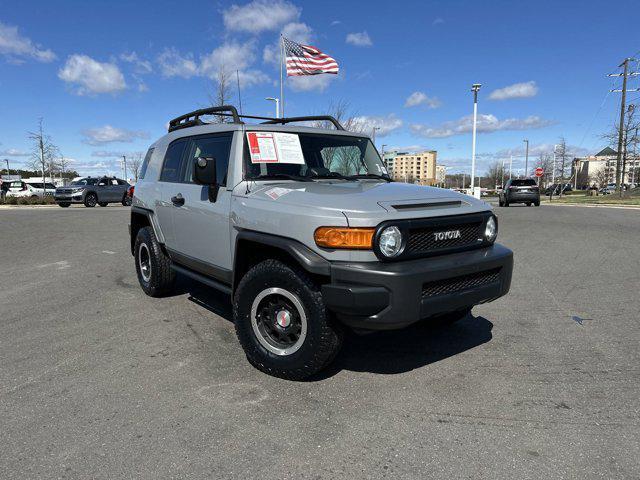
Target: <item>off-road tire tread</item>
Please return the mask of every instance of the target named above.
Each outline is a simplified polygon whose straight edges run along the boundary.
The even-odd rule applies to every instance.
[[[152,297],[161,297],[166,295],[172,291],[175,283],[176,273],[171,267],[172,262],[162,249],[158,242],[152,227],[148,226],[140,229],[136,237],[134,252],[134,258],[138,279],[142,289],[148,295]],[[138,263],[138,251],[140,243],[146,243],[149,248],[151,258],[152,268],[151,278],[149,284],[146,284],[142,278]]]
[[[246,354],[248,361],[256,368],[269,375],[289,380],[302,380],[320,371],[331,363],[339,351],[344,337],[344,331],[341,325],[337,324],[331,316],[325,305],[322,295],[318,288],[305,272],[300,268],[286,264],[278,260],[268,259],[256,265],[247,272],[241,280],[235,292],[233,304],[233,313],[237,337]],[[303,367],[288,369],[280,368],[265,364],[262,358],[263,354],[256,345],[251,337],[253,334],[250,317],[239,322],[241,302],[249,309],[254,298],[243,298],[243,292],[251,282],[261,278],[275,278],[281,276],[289,277],[293,282],[299,282],[304,293],[311,297],[310,305],[301,298],[303,304],[307,311],[308,319],[308,333],[305,342],[312,342],[301,347],[313,354],[305,359]],[[319,329],[319,336],[314,339],[309,335],[311,330],[310,325],[312,321]]]

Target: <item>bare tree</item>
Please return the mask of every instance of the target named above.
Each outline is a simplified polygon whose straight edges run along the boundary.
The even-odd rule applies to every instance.
[[[590,176],[590,180],[594,183],[600,188],[605,187],[609,182],[609,174],[607,168],[602,168]]]
[[[535,164],[535,168],[542,168],[544,173],[540,180],[540,185],[543,186],[549,183],[549,179],[553,178],[553,158],[551,154],[547,153],[541,153],[538,158]]]
[[[485,178],[489,179],[490,183],[489,187],[493,188],[499,185],[502,186],[504,183],[505,176],[505,172],[502,161],[496,161],[488,166],[485,174]]]
[[[621,174],[620,182],[624,183],[628,152],[632,150],[631,146],[638,142],[638,131],[640,128],[640,116],[637,111],[637,105],[630,104],[625,114],[625,119],[622,134],[623,139],[622,150],[622,162],[620,176]],[[609,145],[617,145],[620,132],[620,127],[619,123],[614,123],[611,130],[601,135],[601,138],[608,141]]]
[[[133,175],[135,182],[137,182],[139,177],[141,167],[143,162],[143,158],[141,153],[137,153],[133,155],[132,155],[130,159],[129,164],[132,170]]]
[[[38,129],[34,132],[28,132],[28,137],[32,140],[33,144],[31,158],[31,167],[35,170],[41,170],[44,183],[46,180],[46,173],[48,170],[52,178],[57,166],[57,160],[58,148],[53,142],[50,136],[44,133],[43,124],[43,119],[39,118]],[[45,186],[44,184],[46,194],[46,183]]]
[[[570,178],[570,173],[571,163],[570,158],[572,157],[568,149],[565,138],[562,136],[556,150],[556,180],[562,185],[567,184],[566,179]],[[560,188],[560,197],[562,197],[564,188]]]
[[[232,86],[230,73],[226,70],[224,65],[221,65],[213,82],[214,87],[213,89],[213,93],[209,95],[209,100],[212,106],[223,106],[228,104],[231,99],[231,92]],[[229,121],[229,118],[223,115],[216,115],[213,123],[225,123]]]

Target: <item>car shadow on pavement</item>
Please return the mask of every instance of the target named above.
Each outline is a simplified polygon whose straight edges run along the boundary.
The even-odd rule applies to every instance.
[[[482,316],[475,317],[471,314],[452,325],[442,325],[427,321],[423,321],[401,330],[383,331],[360,335],[347,331],[342,349],[334,361],[326,369],[311,377],[307,381],[319,381],[327,379],[344,370],[384,374],[395,374],[404,373],[445,359],[491,341],[493,323]],[[229,296],[203,284],[183,276],[179,276],[174,295],[188,294],[188,300],[233,323],[231,300]]]
[[[463,319],[449,326],[429,324],[428,320],[400,330],[376,332],[364,335],[348,334],[345,339],[343,347],[334,362],[325,370],[308,379],[312,381],[324,380],[343,370],[384,374],[395,374],[404,373],[448,358],[488,342],[492,339],[493,323],[481,316],[468,315]]]

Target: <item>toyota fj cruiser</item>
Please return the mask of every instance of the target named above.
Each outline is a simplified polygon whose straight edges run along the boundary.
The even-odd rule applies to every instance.
[[[512,251],[496,243],[498,223],[487,203],[448,190],[392,182],[371,139],[361,134],[348,132],[332,117],[265,118],[238,114],[233,106],[198,110],[169,121],[169,133],[152,145],[146,154],[134,193],[130,227],[131,248],[140,285],[150,297],[170,293],[178,272],[231,295],[236,333],[250,363],[266,373],[290,379],[303,379],[328,365],[340,349],[344,326],[360,331],[401,328],[426,318],[453,322],[467,315],[474,305],[494,300],[509,292],[512,270]],[[231,119],[231,123],[206,124],[201,118],[210,114]],[[307,121],[323,122],[335,128],[313,128],[289,124]],[[260,120],[261,124],[244,124],[246,119]]]

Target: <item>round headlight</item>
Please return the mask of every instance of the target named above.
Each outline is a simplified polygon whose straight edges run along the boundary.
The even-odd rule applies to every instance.
[[[490,242],[496,241],[495,240],[497,236],[497,223],[495,219],[495,217],[491,216],[488,220],[486,224],[485,233],[485,239]]]
[[[379,248],[382,254],[387,257],[393,257],[401,253],[402,247],[402,234],[398,228],[394,226],[390,226],[385,228],[381,233],[378,240]]]

